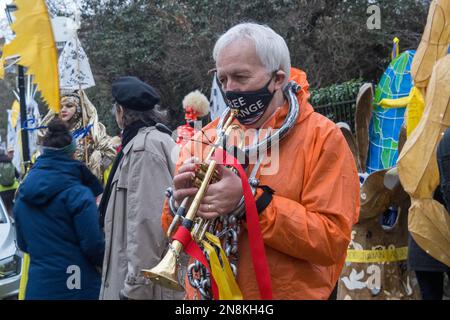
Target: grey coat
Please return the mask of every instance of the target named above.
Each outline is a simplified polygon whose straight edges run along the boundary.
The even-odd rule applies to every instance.
[[[124,155],[114,175],[111,186],[111,194],[108,204],[105,217],[105,254],[103,263],[102,282],[100,299],[118,299],[124,296],[130,299],[182,299],[184,294],[169,290],[156,285],[142,277],[140,273],[142,269],[154,267],[161,259],[168,245],[167,239],[161,227],[161,215],[165,194],[165,189],[171,185],[173,176],[175,159],[171,160],[172,154],[178,154],[174,150],[177,146],[168,134],[163,133],[152,127],[146,127],[140,129],[137,135],[123,149]]]

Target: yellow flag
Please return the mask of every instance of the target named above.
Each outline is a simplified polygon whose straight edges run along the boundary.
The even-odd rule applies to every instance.
[[[15,13],[16,20],[11,26],[16,36],[11,43],[4,46],[3,58],[5,58],[16,55],[20,56],[19,64],[28,68],[26,73],[34,75],[33,81],[37,86],[38,90],[42,93],[43,98],[49,106],[52,111],[59,112],[60,106],[58,64],[57,51],[54,39],[52,27],[45,2],[44,0],[15,0],[18,9]]]
[[[20,113],[20,105],[18,101],[16,100],[15,100],[11,108],[12,112],[11,116],[12,124],[13,128],[16,128],[17,122],[18,117]]]

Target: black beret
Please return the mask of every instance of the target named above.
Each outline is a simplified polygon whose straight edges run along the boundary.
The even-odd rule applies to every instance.
[[[154,106],[160,102],[160,97],[154,88],[147,84],[142,81],[136,77],[128,76],[119,78],[112,83],[112,95],[119,104],[125,108],[140,111],[144,111],[149,110],[154,108]]]

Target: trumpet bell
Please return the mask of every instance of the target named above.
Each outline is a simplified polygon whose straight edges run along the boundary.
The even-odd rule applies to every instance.
[[[143,274],[145,278],[149,279],[154,283],[166,288],[177,291],[184,291],[184,288],[180,285],[175,277],[175,275],[169,274],[161,274],[154,270],[156,269],[154,268],[150,269],[146,269],[142,270],[142,274]]]
[[[145,269],[141,270],[141,274],[146,278],[159,285],[163,287],[177,291],[184,291],[184,288],[179,284],[177,274],[177,259],[175,254],[170,250],[169,250],[159,264],[154,267],[150,269]]]

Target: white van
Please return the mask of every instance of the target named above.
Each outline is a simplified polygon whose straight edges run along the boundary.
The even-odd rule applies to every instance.
[[[22,260],[22,254],[18,249],[16,243],[15,229],[13,223],[7,213],[2,200],[0,198],[0,299],[17,298],[19,290]]]

